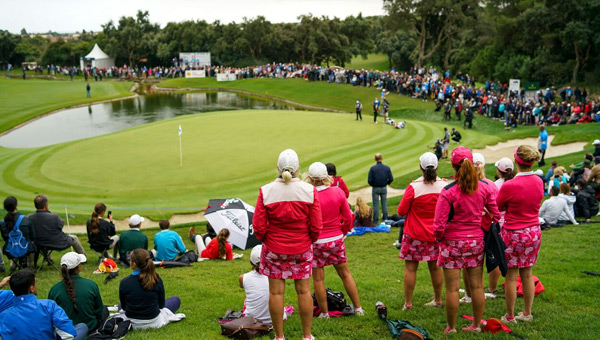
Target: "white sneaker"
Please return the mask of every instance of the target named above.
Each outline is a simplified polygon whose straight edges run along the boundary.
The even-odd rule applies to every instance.
[[[466,296],[465,296],[458,301],[461,303],[472,303],[472,299],[470,297]]]
[[[354,314],[355,315],[360,316],[364,316],[365,314],[365,312],[362,307],[360,308],[355,309]]]
[[[533,321],[533,316],[531,315],[526,316],[521,312],[520,311],[516,317],[515,315],[515,320],[526,322],[529,322]]]
[[[393,244],[394,247],[399,248],[401,247],[401,241],[400,243],[397,239]]]
[[[321,314],[317,317],[319,318],[326,319],[330,318],[329,314],[327,313],[319,313]]]

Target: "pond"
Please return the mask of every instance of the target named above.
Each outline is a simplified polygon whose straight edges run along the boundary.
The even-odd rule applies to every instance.
[[[195,93],[155,94],[140,96],[133,98],[69,109],[45,116],[24,125],[0,137],[0,146],[8,148],[23,148],[38,147],[87,138],[111,133],[132,127],[183,115],[198,114],[205,112],[242,109],[296,110],[300,108],[280,102],[227,92],[193,92]]]

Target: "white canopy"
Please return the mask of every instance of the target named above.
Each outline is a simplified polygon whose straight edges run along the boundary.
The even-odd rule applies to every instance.
[[[114,66],[114,59],[110,58],[106,53],[102,51],[98,44],[95,44],[93,48],[89,54],[84,57],[82,57],[80,61],[80,65],[82,69],[87,66],[102,68],[109,68]]]

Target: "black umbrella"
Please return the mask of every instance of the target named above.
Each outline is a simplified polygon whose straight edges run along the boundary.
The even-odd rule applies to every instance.
[[[205,212],[205,217],[217,233],[226,227],[230,232],[229,242],[237,247],[241,249],[249,249],[261,243],[256,239],[252,225],[252,220],[254,212],[254,207],[237,198],[232,198],[228,199],[211,199]]]

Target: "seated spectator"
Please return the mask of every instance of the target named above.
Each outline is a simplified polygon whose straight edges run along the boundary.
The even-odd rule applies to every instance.
[[[194,227],[191,227],[189,233],[189,237],[192,242],[195,243],[199,258],[232,260],[233,256],[232,247],[227,241],[230,235],[229,230],[225,228],[220,231],[215,239],[210,240],[207,244],[200,235],[196,235]]]
[[[82,323],[73,326],[73,322],[69,319],[63,309],[51,300],[37,299],[37,286],[34,272],[28,269],[23,269],[10,276],[10,287],[15,296],[13,300],[13,306],[7,309],[0,314],[0,335],[3,340],[16,340],[65,339],[83,340],[87,334],[88,330],[86,324]]]
[[[585,219],[584,223],[591,223],[591,217],[598,215],[598,200],[596,199],[594,190],[585,180],[581,179],[576,182],[576,184],[578,191],[576,195],[575,212],[577,217],[584,217]]]
[[[48,295],[48,299],[56,302],[65,312],[72,321],[77,324],[82,323],[86,325],[90,333],[98,328],[108,315],[108,311],[104,306],[98,285],[93,281],[79,276],[82,269],[82,263],[86,262],[86,256],[73,252],[69,252],[61,257],[61,272],[63,280],[52,287]]]
[[[0,313],[4,312],[6,309],[10,308],[13,304],[14,295],[12,291],[10,290],[0,290]],[[9,286],[10,277],[11,276],[3,278],[0,282],[0,289]]]
[[[7,251],[7,247],[10,233],[21,216],[23,216],[19,225],[19,229],[22,235],[28,243],[28,248],[27,252],[28,256],[23,260],[22,267],[29,267],[33,266],[33,255],[37,250],[34,243],[35,239],[35,234],[33,226],[28,218],[17,211],[18,206],[18,202],[16,198],[11,195],[4,200],[4,209],[8,212],[4,218],[0,223],[0,232],[5,243],[3,247],[3,254],[7,256],[11,261],[11,271],[18,266],[16,262],[15,264],[14,256]],[[3,256],[0,256],[0,273],[5,271]]]
[[[460,141],[462,138],[461,134],[454,128],[452,128],[451,131],[452,140],[456,142],[456,143],[460,143]]]
[[[570,187],[569,184],[565,183],[561,183],[560,188],[560,192],[558,196],[559,198],[563,199],[567,203],[568,207],[571,212],[573,217],[577,216],[575,214],[574,205],[576,201],[576,196],[570,191]],[[565,214],[561,213],[559,220],[568,220],[568,216]]]
[[[511,159],[504,157],[497,161],[495,164],[497,171],[496,177],[499,177],[495,182],[495,184],[498,189],[499,190],[504,183],[514,178],[515,176],[514,168],[514,164]]]
[[[551,188],[555,186],[555,187],[559,187],[561,183],[569,183],[569,179],[565,173],[567,171],[561,165],[554,170],[554,174],[551,177],[549,182],[548,183],[548,192],[549,194]]]
[[[172,297],[165,300],[165,289],[161,278],[156,272],[154,264],[149,256],[149,252],[143,249],[134,249],[130,255],[130,263],[133,270],[132,274],[121,281],[119,288],[119,297],[121,310],[123,310],[126,318],[130,320],[134,329],[159,328],[171,322],[183,319],[186,315],[174,313],[179,309],[181,302],[178,297]]]
[[[355,207],[354,220],[353,227],[374,227],[376,226],[373,221],[372,217],[373,213],[372,208],[367,205],[362,197],[358,197],[356,203]]]
[[[172,261],[176,260],[178,256],[184,254],[186,250],[185,246],[181,238],[177,232],[170,230],[170,222],[167,220],[162,220],[158,223],[161,230],[154,237],[154,250],[152,251],[154,254],[154,258],[159,261]]]
[[[35,234],[35,243],[38,248],[43,247],[53,249],[63,250],[72,246],[77,253],[85,255],[85,252],[77,236],[73,235],[68,235],[63,232],[64,221],[56,214],[49,211],[48,199],[46,195],[40,194],[35,197],[34,202],[36,212],[27,216],[34,228]]]
[[[567,202],[561,198],[558,197],[559,193],[559,187],[555,186],[551,188],[550,193],[551,197],[547,200],[543,202],[539,212],[539,217],[545,220],[545,224],[551,226],[568,224],[569,220],[573,225],[578,225],[569,209]],[[567,216],[568,220],[560,220],[561,213]],[[569,185],[564,183],[562,184]]]
[[[107,207],[102,203],[95,204],[94,211],[90,219],[86,221],[86,226],[89,244],[92,249],[98,252],[103,252],[103,257],[109,257],[108,249],[113,249],[113,257],[116,258],[117,250],[116,245],[119,239],[119,238],[116,234],[115,224],[114,226],[112,214],[109,211],[108,220],[103,219]]]
[[[327,163],[326,166],[329,176],[331,176],[333,180],[331,186],[336,186],[340,188],[345,194],[346,198],[350,197],[349,196],[349,191],[347,186],[343,180],[341,176],[337,176],[336,166],[332,163]]]
[[[262,245],[257,245],[252,250],[250,256],[250,262],[252,266],[252,270],[249,272],[239,276],[239,286],[244,289],[246,296],[242,312],[244,316],[251,316],[265,323],[272,323],[269,308],[269,282],[267,276],[260,274],[259,269]]]
[[[128,263],[127,257],[127,253],[139,248],[147,250],[148,248],[148,239],[146,235],[140,231],[141,225],[144,220],[145,219],[137,214],[135,214],[130,217],[129,224],[130,229],[122,233],[117,245],[118,250],[121,261]]]
[[[551,166],[548,170],[546,174],[544,179],[544,183],[548,183],[549,182],[551,177],[553,176],[554,172],[554,171],[557,167],[558,166],[556,161],[552,161]]]

